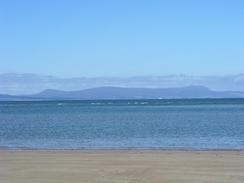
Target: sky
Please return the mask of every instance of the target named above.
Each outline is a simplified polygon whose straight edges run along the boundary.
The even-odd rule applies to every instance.
[[[126,77],[142,75],[160,75],[179,74],[202,75],[220,75],[244,73],[244,0],[206,0],[202,1],[192,0],[96,0],[44,0],[40,1],[26,0],[0,0],[0,73],[32,73],[52,75],[63,77],[69,77],[84,76],[88,77],[109,76]]]

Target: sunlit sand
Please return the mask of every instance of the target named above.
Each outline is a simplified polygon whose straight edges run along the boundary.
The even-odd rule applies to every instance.
[[[81,182],[88,183],[166,183],[244,183],[244,152],[238,151],[117,151],[29,151],[18,151],[0,150],[0,182],[3,183],[75,183]]]

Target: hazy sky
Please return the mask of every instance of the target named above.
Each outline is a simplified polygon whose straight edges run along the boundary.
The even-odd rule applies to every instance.
[[[0,72],[37,73],[68,77],[73,76],[125,76],[146,75],[185,74],[201,75],[218,74],[235,74],[244,72],[244,0],[238,0],[177,0],[170,0],[166,1],[160,0],[85,0],[65,0],[42,0],[38,1],[32,0],[0,0]]]

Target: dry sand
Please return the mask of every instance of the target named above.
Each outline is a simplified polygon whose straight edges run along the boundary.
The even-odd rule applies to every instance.
[[[89,183],[164,183],[244,183],[244,152],[232,151],[227,152],[221,151],[207,151],[203,152],[193,151],[16,151],[0,150],[0,183]]]

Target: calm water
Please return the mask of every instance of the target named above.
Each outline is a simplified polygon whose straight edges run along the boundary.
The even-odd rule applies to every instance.
[[[244,150],[244,99],[204,99],[202,100],[134,100],[112,101],[66,101],[44,102],[0,102],[0,147],[16,149],[21,148],[47,149],[125,149],[129,148],[152,149],[238,149]]]

